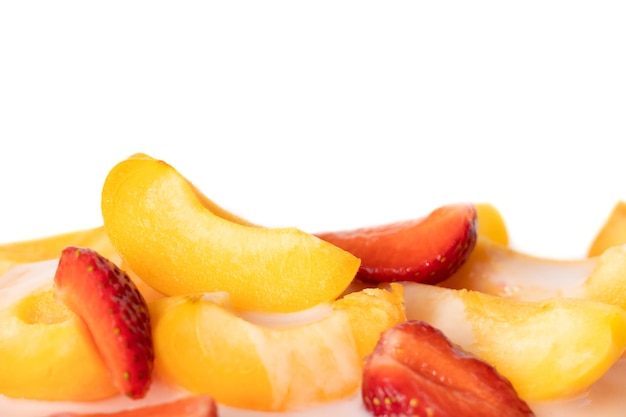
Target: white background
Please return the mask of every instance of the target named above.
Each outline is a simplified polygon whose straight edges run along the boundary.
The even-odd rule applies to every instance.
[[[254,222],[271,226],[295,226],[311,231],[349,228],[423,216],[438,205],[460,201],[489,201],[499,208],[506,219],[513,245],[529,253],[553,257],[581,257],[617,200],[626,199],[625,154],[626,122],[626,6],[602,1],[458,2],[227,1],[221,2],[1,2],[0,14],[0,242],[27,239],[101,224],[100,190],[107,173],[117,162],[139,151],[172,164],[214,201]]]

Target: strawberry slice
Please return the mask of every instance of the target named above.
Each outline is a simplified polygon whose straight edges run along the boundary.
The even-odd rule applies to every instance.
[[[137,399],[144,397],[151,383],[154,357],[149,311],[145,300],[127,274],[110,261],[93,250],[68,246],[62,252],[54,279],[56,295],[84,321],[107,368],[115,385],[130,398]]]
[[[475,245],[477,236],[477,214],[474,204],[452,204],[439,207],[430,213],[427,217],[366,228],[344,231],[320,233],[317,236],[351,253],[362,260],[357,277],[365,281],[381,282],[408,281],[435,284],[449,277],[466,261]]]
[[[424,322],[416,321],[407,321],[391,328],[383,333],[371,355],[366,358],[363,375],[362,396],[366,409],[375,416],[482,417],[530,417],[534,415],[527,403],[520,399],[510,382],[499,374],[492,366],[455,346],[438,330]]]
[[[54,414],[48,417],[217,417],[217,406],[212,397],[204,395],[198,395],[196,396],[191,396],[165,403],[141,407],[139,408],[108,413],[62,413]]]

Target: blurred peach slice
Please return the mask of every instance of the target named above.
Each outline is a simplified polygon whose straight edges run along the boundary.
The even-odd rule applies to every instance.
[[[626,202],[622,201],[618,201],[615,205],[602,226],[598,231],[588,250],[588,256],[590,257],[599,256],[610,247],[626,244]]]
[[[483,202],[474,204],[477,214],[477,235],[488,238],[495,242],[505,246],[509,246],[509,238],[507,226],[501,213],[494,204]]]
[[[91,228],[78,230],[39,238],[21,241],[5,243],[0,245],[0,274],[6,272],[12,265],[55,259],[59,258],[63,249],[68,246],[88,247],[97,251],[117,264],[120,260],[119,256],[110,241],[103,226],[100,226]]]
[[[48,260],[58,260],[63,249],[69,246],[74,246],[94,249],[127,272],[147,301],[162,297],[163,295],[148,285],[135,274],[126,263],[124,263],[109,239],[104,226],[99,226],[91,228],[84,229],[27,240],[0,244],[0,275],[6,272],[15,265],[33,263]]]

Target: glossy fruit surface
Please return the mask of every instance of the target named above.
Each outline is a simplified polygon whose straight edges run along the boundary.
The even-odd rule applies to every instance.
[[[436,283],[447,278],[463,264],[473,249],[476,239],[476,210],[473,204],[454,204],[437,208],[424,218],[371,227],[345,231],[321,233],[317,234],[321,238],[348,251],[362,260],[357,276],[366,281],[383,282],[406,281],[429,283]]]
[[[229,292],[233,306],[242,310],[266,312],[291,312],[307,309],[324,302],[332,301],[341,294],[353,279],[358,268],[359,260],[347,252],[314,236],[294,228],[273,229],[253,226],[216,205],[202,194],[176,170],[165,162],[141,154],[118,163],[108,174],[102,193],[102,212],[107,233],[124,260],[135,273],[157,290],[168,295],[223,291]]]
[[[63,302],[83,320],[112,377],[113,382],[122,393],[133,399],[138,399],[144,397],[151,384],[154,355],[149,312],[145,300],[129,277],[113,263],[91,249],[69,247],[63,250],[54,279],[56,293]]]
[[[91,401],[111,397],[118,392],[112,383],[107,370],[83,322],[72,311],[54,298],[53,279],[57,261],[17,265],[0,277],[0,361],[2,368],[0,375],[0,394],[10,397],[56,401]]]
[[[356,392],[360,383],[363,356],[371,351],[382,331],[405,320],[401,286],[396,286],[392,292],[380,289],[373,289],[352,293],[333,304],[319,306],[312,310],[287,314],[255,316],[240,316],[229,308],[228,296],[224,294],[192,295],[163,298],[150,304],[153,319],[157,374],[169,382],[196,393],[209,393],[220,403],[240,408],[268,411],[295,410],[344,398]]]
[[[391,328],[383,333],[373,353],[365,360],[362,388],[362,395],[365,406],[374,416],[379,416],[500,417],[529,417],[534,415],[527,403],[521,400],[508,380],[504,378],[490,365],[451,343],[443,333],[424,322],[408,321]]]
[[[582,392],[594,383],[619,359],[626,348],[626,311],[616,306],[582,299],[556,298],[533,302],[519,301],[468,290],[456,290],[421,284],[405,283],[405,296],[408,318],[412,320],[423,320],[443,331],[452,341],[496,367],[499,373],[509,379],[521,397],[527,400],[544,400],[574,396]]]

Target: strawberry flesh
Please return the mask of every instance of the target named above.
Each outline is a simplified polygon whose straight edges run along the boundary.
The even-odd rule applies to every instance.
[[[133,399],[143,398],[150,387],[154,360],[154,354],[149,313],[146,301],[126,273],[120,269],[116,265],[93,250],[85,248],[67,247],[62,252],[54,278],[57,297],[82,319],[90,333],[101,356],[111,375],[113,382],[124,394]]]
[[[169,402],[132,409],[106,413],[62,413],[54,414],[48,417],[217,417],[217,405],[212,397],[204,395],[197,395],[182,398]]]
[[[365,360],[362,388],[362,397],[366,409],[375,416],[471,417],[530,417],[535,415],[524,400],[520,399],[510,382],[496,371],[492,366],[451,343],[443,333],[426,323],[419,321],[407,321],[384,332],[371,355]]]
[[[351,253],[362,260],[357,277],[364,281],[375,282],[411,281],[432,284],[442,281],[452,275],[468,258],[476,243],[477,235],[477,214],[474,204],[458,204],[443,205],[431,212],[427,217],[366,228],[334,232],[319,233],[317,236]]]

